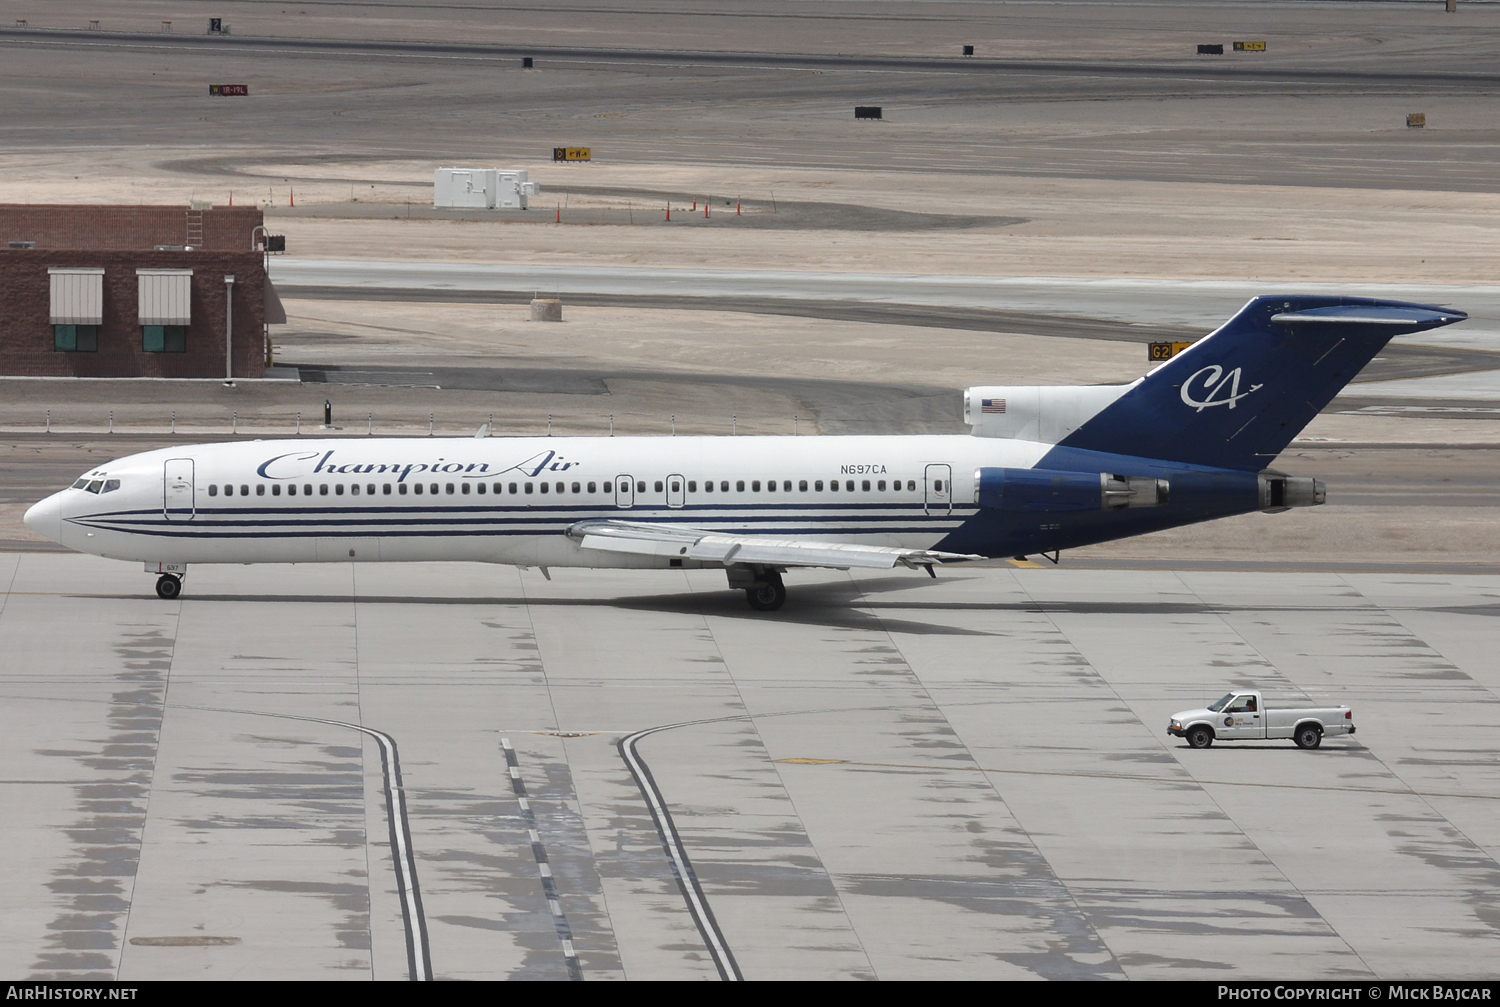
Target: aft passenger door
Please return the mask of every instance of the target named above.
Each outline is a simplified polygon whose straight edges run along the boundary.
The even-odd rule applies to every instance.
[[[930,464],[925,467],[924,496],[925,512],[930,515],[945,515],[951,513],[952,503],[951,466],[944,464]]]
[[[680,474],[672,474],[667,477],[667,507],[672,508],[682,508],[685,503],[685,480]]]
[[[616,502],[617,508],[626,509],[633,507],[634,497],[634,486],[633,477],[627,474],[617,475],[614,481]]]
[[[194,465],[193,459],[170,459],[164,462],[163,507],[165,519],[169,521],[191,521],[195,515]]]

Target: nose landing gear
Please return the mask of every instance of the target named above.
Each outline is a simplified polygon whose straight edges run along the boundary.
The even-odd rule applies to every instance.
[[[182,582],[179,576],[171,574],[162,574],[156,584],[156,592],[161,599],[170,600],[177,598],[180,594],[182,587]]]

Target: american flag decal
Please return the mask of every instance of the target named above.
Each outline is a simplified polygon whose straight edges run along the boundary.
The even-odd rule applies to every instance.
[[[1006,400],[1002,398],[1000,399],[981,399],[981,414],[1006,414]]]

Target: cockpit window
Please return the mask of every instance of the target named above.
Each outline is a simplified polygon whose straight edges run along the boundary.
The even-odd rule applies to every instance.
[[[106,493],[114,491],[119,489],[121,484],[120,479],[109,479],[105,481],[101,492]]]
[[[103,480],[92,480],[85,488],[87,492],[96,494],[99,493],[103,485]]]
[[[75,489],[84,488],[89,484],[89,480],[86,476],[77,480],[71,487]]]

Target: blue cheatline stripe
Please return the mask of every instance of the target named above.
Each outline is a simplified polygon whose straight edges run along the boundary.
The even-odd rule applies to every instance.
[[[392,539],[472,537],[482,538],[538,536],[546,529],[457,529],[422,531],[397,531],[375,532],[349,528],[326,529],[307,531],[221,532],[196,530],[186,525],[170,524],[148,529],[106,529],[131,534],[184,539],[214,540],[219,539],[379,538]],[[815,534],[844,536],[854,535],[926,534],[948,532],[961,528],[961,522],[945,522],[928,525],[906,527],[757,529],[755,534],[779,534],[796,537],[810,537]],[[555,534],[561,534],[563,529],[555,529]],[[723,534],[735,534],[732,530]]]
[[[483,527],[499,526],[553,529],[560,521],[599,520],[620,514],[616,510],[586,513],[575,510],[560,514],[538,514],[531,512],[490,516],[452,516],[430,512],[408,512],[399,517],[373,517],[368,512],[348,511],[288,514],[284,517],[235,518],[226,515],[251,512],[225,512],[226,516],[216,516],[214,512],[200,512],[191,522],[166,520],[159,511],[127,511],[68,519],[74,524],[119,531],[143,530],[164,525],[217,529],[350,527],[391,528],[472,526]],[[925,515],[919,512],[883,513],[856,513],[849,509],[830,513],[813,512],[765,514],[672,511],[667,513],[635,514],[635,518],[658,524],[696,526],[728,523],[764,531],[766,525],[785,525],[790,522],[818,527],[830,522],[884,523],[923,520],[930,523],[962,519],[975,511],[971,508],[960,508],[949,513]]]
[[[295,507],[214,508],[198,507],[194,513],[199,517],[208,514],[337,515],[389,514],[405,517],[415,513],[468,514],[576,514],[582,511],[596,511],[601,515],[653,514],[671,520],[687,520],[682,515],[709,513],[726,513],[808,511],[838,513],[854,511],[887,511],[895,513],[924,513],[928,508],[921,503],[890,503],[868,501],[851,503],[816,502],[785,504],[694,504],[671,508],[664,504],[638,504],[627,509],[604,503],[586,503],[540,506],[477,506],[427,507],[412,505],[405,506]],[[141,516],[160,516],[162,512],[158,507],[108,512],[83,516],[90,518]],[[174,509],[173,513],[189,514],[189,509]]]

